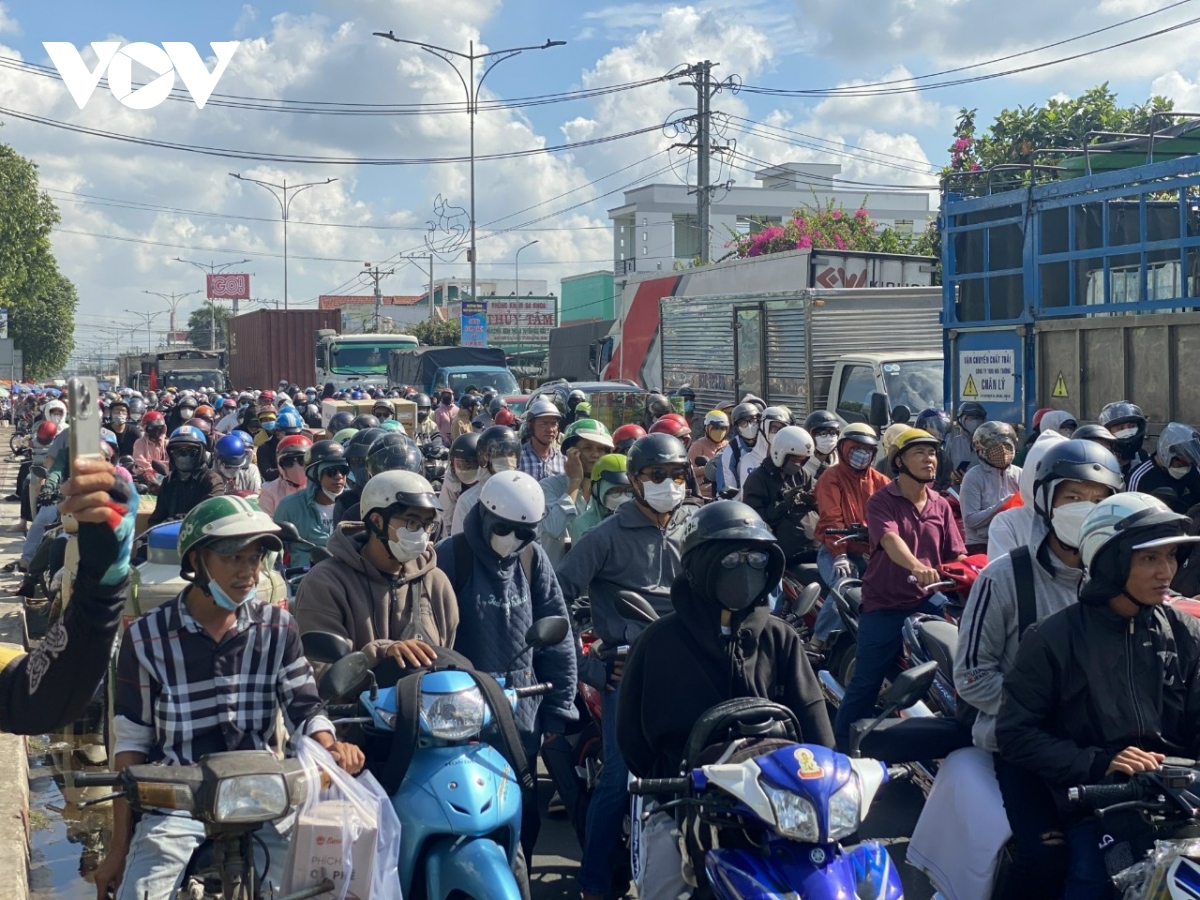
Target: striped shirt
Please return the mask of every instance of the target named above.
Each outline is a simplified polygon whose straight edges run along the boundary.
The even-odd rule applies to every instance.
[[[131,623],[119,649],[115,695],[116,752],[134,751],[146,754],[152,760],[178,765],[193,764],[208,753],[270,748],[275,740],[276,709],[282,709],[288,733],[295,734],[303,725],[305,733],[334,730],[328,719],[318,714],[321,705],[310,664],[303,655],[298,629],[290,613],[279,607],[251,600],[239,607],[234,625],[217,643],[190,614],[183,600],[186,590],[170,602]]]
[[[522,446],[519,464],[519,469],[530,475],[536,480],[540,481],[550,475],[565,474],[565,458],[557,445],[552,446],[546,459],[542,459],[533,448],[532,441],[526,441]]]

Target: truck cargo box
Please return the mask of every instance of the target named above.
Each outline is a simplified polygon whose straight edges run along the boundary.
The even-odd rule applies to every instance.
[[[228,323],[229,333],[228,365],[229,377],[234,389],[274,389],[282,379],[301,387],[319,386],[316,377],[314,331],[324,328],[338,328],[341,314],[336,310],[303,309],[299,310],[280,310],[260,309],[231,318]]]

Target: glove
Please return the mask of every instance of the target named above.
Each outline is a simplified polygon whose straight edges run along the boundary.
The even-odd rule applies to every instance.
[[[128,577],[132,544],[139,507],[139,496],[124,470],[118,469],[113,486],[109,491],[109,518],[104,524],[81,522],[78,529],[78,541],[80,560],[80,570],[96,578],[99,584],[106,586],[116,586]]]
[[[854,566],[847,556],[843,554],[835,558],[833,562],[834,573],[837,580],[854,577],[856,574]]]

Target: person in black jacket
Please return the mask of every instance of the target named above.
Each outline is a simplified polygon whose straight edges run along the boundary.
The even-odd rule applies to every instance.
[[[222,477],[207,465],[207,441],[203,433],[193,426],[180,426],[168,439],[168,457],[170,473],[161,485],[155,507],[147,523],[152,526],[171,519],[181,518],[206,498],[225,495],[225,486]]]
[[[816,504],[813,478],[804,468],[814,451],[814,443],[807,431],[797,426],[786,426],[772,436],[769,457],[747,477],[743,493],[744,500],[769,526],[777,539],[789,565],[802,562],[815,563],[818,546],[812,536],[816,521]]]
[[[1057,801],[1065,800],[1066,789],[1156,769],[1167,756],[1200,757],[1200,621],[1166,603],[1182,546],[1200,540],[1187,534],[1190,521],[1147,493],[1122,493],[1101,501],[1086,518],[1080,531],[1080,553],[1086,571],[1079,602],[1048,617],[1026,632],[1007,677],[995,733],[1003,760],[1040,778]],[[1129,845],[1138,838],[1123,829],[1119,818],[1080,818],[1063,809],[1070,857],[1065,896],[1067,900],[1112,897],[1102,846],[1138,858],[1143,847]]]

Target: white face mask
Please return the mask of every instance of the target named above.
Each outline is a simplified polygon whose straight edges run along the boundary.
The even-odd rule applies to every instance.
[[[745,441],[750,442],[755,441],[759,433],[759,425],[753,422],[740,424],[737,428],[738,433]]]
[[[180,420],[185,421],[190,420],[193,415],[193,411],[189,408],[182,408],[180,411]]]
[[[472,468],[458,469],[456,475],[461,484],[465,486],[473,485],[476,481],[479,475],[479,468]]]
[[[1062,544],[1073,549],[1079,547],[1080,532],[1084,521],[1088,515],[1095,507],[1094,503],[1087,501],[1077,501],[1054,508],[1051,512],[1051,524],[1055,535]]]
[[[1138,428],[1135,426],[1128,426],[1111,430],[1113,435],[1118,441],[1122,441],[1132,439],[1137,435]]]
[[[1173,479],[1178,480],[1182,479],[1192,471],[1192,466],[1170,466],[1167,470],[1169,474]]]
[[[345,488],[344,487],[336,491],[332,491],[322,488],[322,493],[329,499],[335,501],[344,492]]]
[[[506,558],[514,554],[522,546],[522,541],[516,534],[502,535],[490,534],[489,543],[494,552],[502,558]]]
[[[603,502],[604,507],[613,513],[622,505],[631,499],[631,495],[626,492],[619,493],[611,491],[605,495]]]
[[[128,420],[128,416],[123,413],[113,414],[113,420],[114,424],[125,424]]]
[[[514,471],[518,468],[516,462],[513,458],[506,456],[491,458],[490,463],[491,470],[493,474],[499,474],[509,471]]]
[[[684,500],[686,491],[685,486],[669,480],[664,480],[660,485],[650,482],[643,484],[643,493],[646,504],[659,513],[669,513],[676,509]]]
[[[406,527],[402,527],[397,530],[397,539],[388,541],[389,550],[398,562],[404,563],[417,558],[423,554],[428,546],[429,536],[426,531],[411,532]]]
[[[968,435],[973,435],[977,428],[982,424],[983,420],[975,417],[962,419],[962,424],[964,429]]]
[[[836,447],[837,440],[837,436],[833,435],[823,435],[815,438],[815,446],[817,451],[824,455],[832,453]]]

